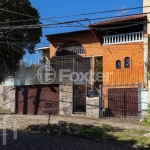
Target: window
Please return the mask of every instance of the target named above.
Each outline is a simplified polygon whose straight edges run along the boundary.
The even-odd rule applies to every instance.
[[[116,69],[121,69],[121,62],[122,61],[118,60],[116,62]]]
[[[130,58],[129,57],[125,57],[124,62],[125,68],[130,68]]]
[[[85,54],[84,48],[82,46],[79,42],[75,41],[69,41],[65,43],[59,47],[56,53],[56,56],[73,55],[76,55]]]

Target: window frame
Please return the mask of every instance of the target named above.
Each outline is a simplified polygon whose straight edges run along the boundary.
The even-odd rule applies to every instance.
[[[116,69],[121,69],[121,60],[117,60],[116,63]],[[118,67],[118,63],[120,63],[120,67]]]
[[[124,60],[124,68],[130,68],[131,66],[131,61],[130,57],[125,57]],[[127,59],[128,61],[128,66],[127,63]]]

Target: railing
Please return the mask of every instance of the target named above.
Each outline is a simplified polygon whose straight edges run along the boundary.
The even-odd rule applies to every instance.
[[[125,43],[134,42],[143,41],[143,31],[138,32],[129,33],[121,34],[113,35],[105,36],[103,37],[104,41],[103,43],[104,45],[111,44]]]

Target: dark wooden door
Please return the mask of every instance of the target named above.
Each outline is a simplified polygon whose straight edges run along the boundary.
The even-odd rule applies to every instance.
[[[24,114],[25,112],[25,107],[27,99],[27,88],[22,87],[18,87],[16,88],[17,92],[16,97],[17,95],[16,108],[16,113],[20,114]]]
[[[84,112],[82,113],[86,112],[86,86],[84,85],[72,85],[74,86],[73,89],[73,99],[74,109],[74,113],[75,113]]]
[[[38,115],[43,114],[43,109],[45,105],[45,103],[50,102],[54,103],[54,107],[55,107],[53,114],[58,115],[59,113],[59,86],[57,85],[40,85],[38,86],[30,86],[18,87],[17,90],[17,111],[15,111],[19,114],[40,114]]]
[[[115,116],[121,117],[122,116],[138,116],[138,97],[137,88],[111,88],[113,89],[108,89],[108,107],[111,112],[112,115]]]
[[[39,86],[31,86],[33,87],[28,87],[28,92],[27,97],[28,95],[27,100],[28,103],[27,108],[27,114],[33,114],[31,115],[36,114],[35,112],[35,108],[37,104],[37,100],[38,96],[37,90]]]

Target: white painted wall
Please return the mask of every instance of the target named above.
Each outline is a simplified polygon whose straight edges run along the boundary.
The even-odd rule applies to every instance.
[[[142,89],[141,92],[141,98],[142,106],[142,110],[147,110],[148,100],[148,90],[144,89]]]

